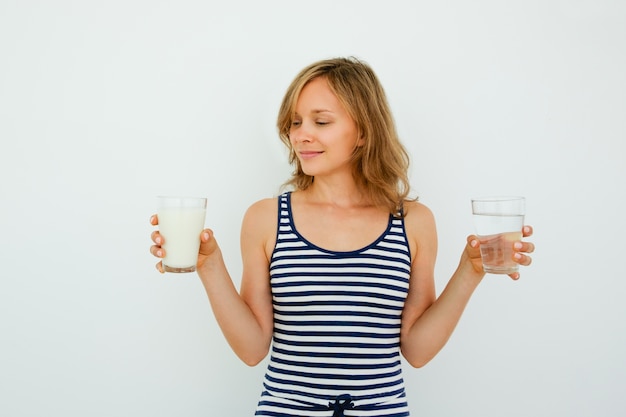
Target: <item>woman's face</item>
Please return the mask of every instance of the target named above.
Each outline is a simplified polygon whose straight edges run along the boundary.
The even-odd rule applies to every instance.
[[[296,104],[295,114],[290,127],[289,136],[293,148],[299,160],[305,174],[316,177],[340,173],[351,173],[351,158],[356,147],[362,145],[357,126],[355,122],[329,87],[325,78],[319,77],[312,80],[302,89]]]

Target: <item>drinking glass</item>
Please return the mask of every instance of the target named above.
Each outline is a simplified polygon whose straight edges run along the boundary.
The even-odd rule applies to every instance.
[[[157,198],[157,213],[160,233],[163,239],[162,247],[166,253],[162,261],[164,271],[176,273],[194,272],[196,268],[201,233],[204,227],[207,199],[194,197],[161,196]]]
[[[519,265],[513,258],[514,253],[513,244],[522,239],[522,231],[525,213],[525,197],[496,196],[492,197],[475,198],[471,200],[474,224],[476,233],[480,242],[480,248],[484,271],[495,274],[510,274],[518,271]]]

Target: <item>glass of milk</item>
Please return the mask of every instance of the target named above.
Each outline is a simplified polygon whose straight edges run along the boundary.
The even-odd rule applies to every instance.
[[[157,198],[157,213],[160,233],[163,239],[162,247],[165,252],[165,256],[162,260],[164,271],[177,273],[194,272],[196,269],[201,233],[204,227],[207,199],[194,197],[161,196]]]
[[[514,261],[514,243],[522,239],[522,229],[524,224],[525,206],[525,201],[524,197],[497,196],[472,199],[472,206],[474,225],[480,244],[481,255],[484,272],[498,274],[508,274],[519,271],[519,264]]]

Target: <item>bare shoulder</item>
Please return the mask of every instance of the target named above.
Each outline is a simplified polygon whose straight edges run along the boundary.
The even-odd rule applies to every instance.
[[[278,211],[278,201],[276,197],[272,198],[268,198],[257,201],[248,208],[244,216],[243,226],[251,228],[256,230],[263,229],[277,225]]]
[[[278,200],[276,196],[272,198],[267,198],[259,200],[254,203],[248,208],[246,212],[246,216],[259,217],[263,217],[271,215],[277,215],[278,211]]]
[[[278,219],[278,200],[275,196],[274,198],[268,198],[257,201],[248,208],[243,218],[241,233],[241,239],[242,245],[247,244],[262,244],[266,253],[270,253],[275,244]]]
[[[424,203],[412,200],[404,203],[405,222],[407,229],[411,229],[423,227],[429,227],[434,225],[435,219],[431,210]]]
[[[404,206],[405,216],[405,227],[412,253],[414,257],[418,252],[431,252],[436,253],[437,243],[437,234],[434,213],[424,204],[417,201],[407,201]]]

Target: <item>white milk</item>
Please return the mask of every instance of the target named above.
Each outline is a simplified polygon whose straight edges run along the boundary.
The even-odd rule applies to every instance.
[[[164,243],[162,246],[165,251],[165,256],[163,259],[163,265],[173,268],[193,268],[191,271],[195,270],[200,242],[200,235],[204,227],[205,215],[205,209],[194,207],[164,207],[158,209],[159,229],[160,233],[163,237]]]

